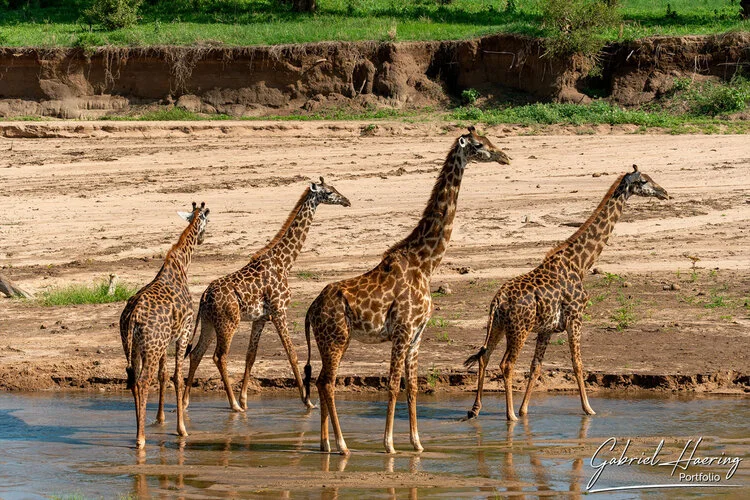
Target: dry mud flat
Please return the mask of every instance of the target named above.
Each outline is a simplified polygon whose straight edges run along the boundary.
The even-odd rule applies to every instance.
[[[351,200],[353,207],[321,206],[290,280],[294,295],[290,319],[299,358],[305,360],[303,321],[307,306],[327,282],[365,272],[377,263],[382,252],[414,227],[447,150],[462,130],[445,124],[347,123],[87,123],[0,124],[0,261],[2,272],[23,287],[38,293],[73,283],[91,283],[111,273],[140,286],[152,279],[184,225],[175,212],[205,199],[212,213],[205,244],[197,250],[189,275],[195,302],[211,280],[238,268],[276,232],[308,182],[321,175]],[[632,135],[629,130],[600,127],[595,135],[577,135],[562,127],[557,135],[524,136],[524,128],[490,127],[485,133],[514,158],[511,166],[470,164],[464,178],[452,242],[432,285],[447,283],[453,294],[435,297],[436,310],[421,347],[420,364],[423,388],[472,388],[475,378],[462,367],[462,361],[482,344],[488,304],[501,282],[536,266],[549,248],[575,231],[575,225],[587,218],[616,177],[636,164],[673,195],[670,201],[631,199],[587,286],[592,297],[581,347],[591,389],[639,387],[741,393],[750,386],[750,242],[750,147],[746,136],[690,136]],[[34,302],[0,299],[0,387],[11,391],[77,387],[122,387],[125,363],[117,323],[123,304],[43,307]],[[342,386],[384,388],[391,344],[375,346],[353,342],[339,370]],[[269,326],[264,333],[254,371],[259,386],[290,387],[290,370],[275,332]],[[547,353],[542,385],[549,389],[573,389],[568,347],[564,335],[555,337]],[[250,329],[246,324],[234,339],[229,371],[237,378],[241,373]],[[200,387],[219,390],[218,373],[208,355],[197,372]],[[517,367],[516,383],[520,388],[534,347],[530,338]],[[494,354],[490,368],[496,371],[503,351]],[[502,385],[495,375],[488,389]],[[689,255],[700,259],[692,270]]]

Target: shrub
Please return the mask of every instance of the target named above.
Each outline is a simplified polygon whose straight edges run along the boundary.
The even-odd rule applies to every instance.
[[[109,30],[119,29],[129,27],[138,23],[138,12],[143,0],[94,0],[92,6],[84,11],[84,20],[89,24],[98,24]]]
[[[473,105],[477,100],[480,96],[480,93],[476,89],[470,88],[462,91],[461,96],[462,100],[464,104]]]
[[[621,18],[616,8],[608,6],[605,2],[598,0],[549,0],[543,4],[542,11],[546,36],[545,42],[546,54],[551,57],[565,57],[575,54],[580,54],[591,57],[595,56],[604,45],[603,31],[619,23]]]

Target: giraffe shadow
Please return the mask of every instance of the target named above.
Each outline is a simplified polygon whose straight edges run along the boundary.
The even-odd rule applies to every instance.
[[[28,424],[23,420],[13,415],[14,411],[21,411],[21,409],[8,409],[4,410],[0,410],[0,441],[18,441],[59,443],[73,445],[93,445],[94,443],[82,440],[74,436],[80,433],[86,432],[90,433],[91,429],[83,427],[52,425],[32,425]]]

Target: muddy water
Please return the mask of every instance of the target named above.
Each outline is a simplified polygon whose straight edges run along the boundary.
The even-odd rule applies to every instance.
[[[148,427],[146,452],[134,451],[134,414],[130,394],[0,394],[0,498],[9,499],[77,496],[88,498],[138,497],[193,498],[225,497],[362,498],[480,498],[499,496],[576,496],[583,494],[602,460],[621,457],[628,438],[632,439],[624,455],[637,458],[656,455],[660,463],[689,458],[723,457],[727,464],[709,467],[691,464],[687,470],[661,465],[607,465],[590,489],[625,488],[640,485],[687,484],[678,474],[706,473],[702,481],[712,487],[618,490],[607,493],[610,498],[709,496],[746,499],[750,493],[750,409],[747,397],[658,397],[643,394],[593,395],[591,402],[598,415],[591,417],[582,416],[576,395],[537,395],[532,402],[532,414],[515,424],[505,423],[503,394],[486,394],[484,411],[477,421],[458,422],[472,402],[471,394],[421,395],[419,403],[420,434],[426,451],[419,455],[410,452],[404,404],[398,406],[395,439],[399,453],[393,457],[381,453],[385,408],[384,395],[339,394],[336,399],[351,457],[318,453],[319,410],[306,413],[296,398],[276,395],[252,396],[247,414],[230,413],[222,396],[195,394],[190,408],[187,440],[174,435],[174,413],[168,413],[167,424]],[[609,441],[592,461],[592,456],[607,439],[618,438],[612,452]],[[742,459],[731,479],[726,479],[733,459]],[[697,438],[703,438],[693,453]],[[150,419],[156,410],[150,405]]]

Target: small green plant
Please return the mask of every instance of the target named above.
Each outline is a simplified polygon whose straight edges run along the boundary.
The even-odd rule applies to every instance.
[[[602,280],[605,286],[609,287],[615,283],[622,283],[626,280],[617,274],[606,272]]]
[[[505,13],[510,15],[511,14],[515,14],[517,11],[517,4],[516,0],[507,0],[507,2],[505,8]]]
[[[436,340],[439,342],[448,343],[446,344],[451,344],[453,343],[453,339],[449,336],[447,332],[441,332],[436,336]]]
[[[623,293],[619,293],[617,299],[620,306],[614,310],[611,316],[611,320],[614,322],[617,331],[621,331],[631,326],[636,321],[635,308],[637,306],[637,302],[630,297],[626,297]]]
[[[450,325],[449,321],[443,318],[437,317],[433,317],[428,320],[426,327],[431,328],[446,328]]]
[[[122,301],[129,299],[138,290],[136,287],[120,283],[116,283],[112,294],[108,294],[109,288],[109,284],[107,280],[103,280],[98,283],[91,285],[71,285],[66,287],[53,289],[42,294],[40,301],[43,306],[55,306],[79,304],[93,304],[108,303]]]
[[[480,93],[476,89],[470,88],[462,91],[461,96],[462,101],[464,105],[474,105],[480,96]]]
[[[437,381],[438,382],[441,375],[441,371],[438,367],[437,369],[433,363],[428,370],[427,383],[430,387],[434,389],[437,385]]]
[[[705,308],[712,309],[718,308],[729,307],[730,302],[724,295],[720,295],[715,291],[710,292],[709,300],[704,305]]]
[[[560,346],[565,345],[567,341],[564,337],[560,337],[553,342],[553,344]]]
[[[296,275],[299,279],[306,280],[317,280],[321,278],[320,273],[311,271],[306,271],[302,270],[297,272]]]

